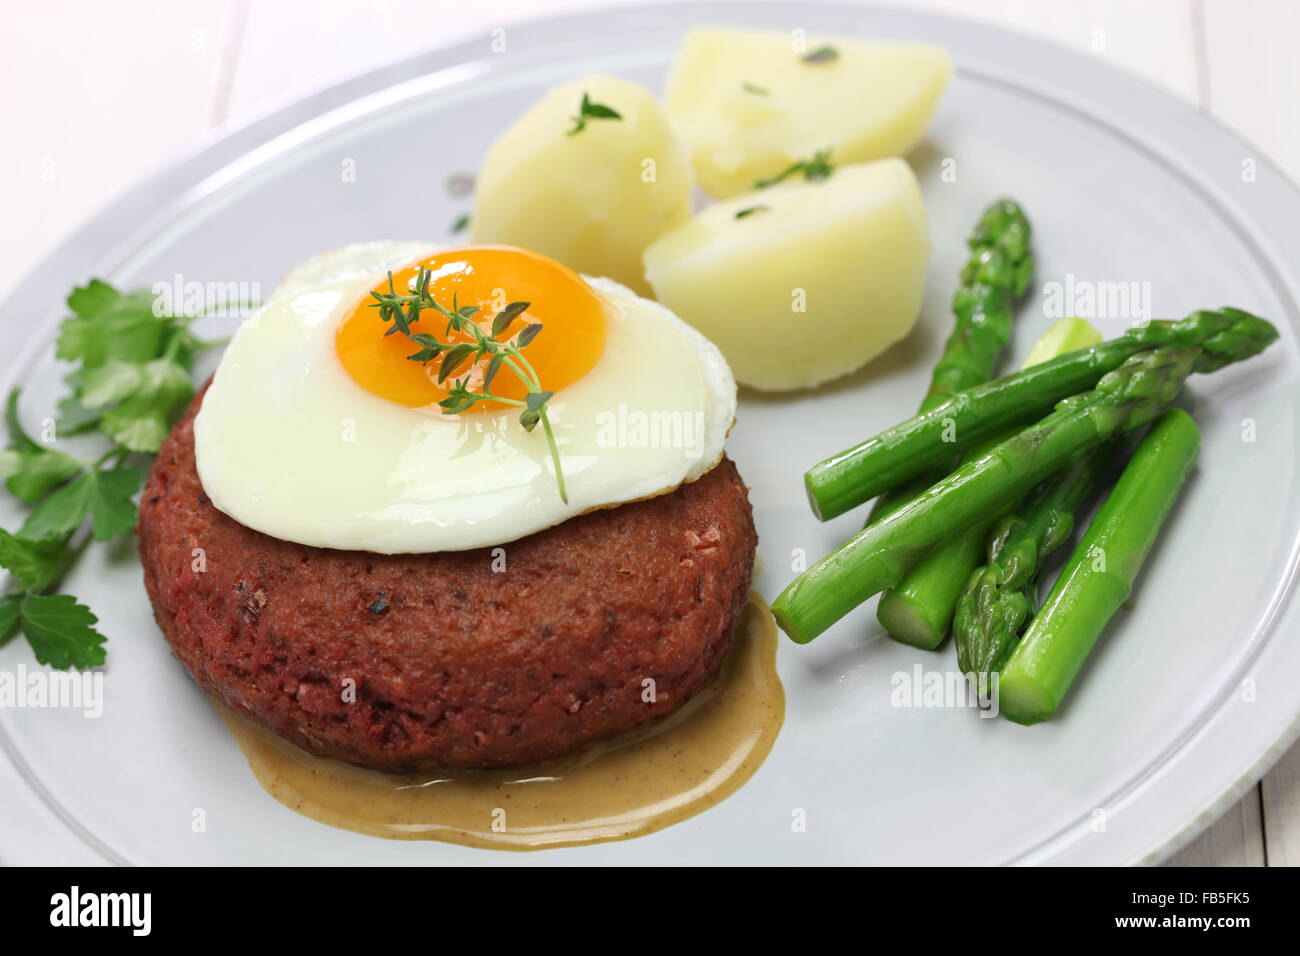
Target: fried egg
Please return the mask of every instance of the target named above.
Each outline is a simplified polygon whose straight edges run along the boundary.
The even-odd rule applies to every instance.
[[[218,509],[248,527],[278,538],[318,547],[396,554],[462,550],[507,543],[591,510],[661,494],[702,476],[719,460],[736,408],[736,383],[719,349],[669,310],[608,279],[580,276],[554,260],[513,246],[471,246],[445,249],[422,243],[377,241],[326,252],[297,267],[234,335],[204,399],[194,425],[197,466],[205,492]],[[479,307],[473,319],[489,332],[493,317],[511,301],[530,302],[521,319],[499,337],[509,341],[527,322],[543,328],[522,350],[550,398],[546,405],[568,498],[562,497],[544,427],[524,430],[517,405],[485,400],[453,415],[439,407],[454,379],[481,391],[487,358],[438,383],[439,361],[411,361],[419,347],[382,317],[371,292],[386,292],[408,293],[421,267],[431,272],[430,293],[440,304]],[[503,368],[491,381],[491,394],[519,402],[530,389]],[[441,314],[425,311],[410,329],[457,341]]]

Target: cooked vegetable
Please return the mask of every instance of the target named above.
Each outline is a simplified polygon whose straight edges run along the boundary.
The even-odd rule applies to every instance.
[[[1018,204],[1009,199],[999,199],[986,208],[967,242],[971,254],[962,271],[952,305],[956,321],[932,374],[930,386],[920,405],[921,414],[961,392],[989,380],[997,359],[1012,337],[1012,301],[1023,294],[1033,274],[1033,258],[1029,250],[1031,227]],[[866,522],[870,523],[926,488],[950,469],[937,468],[914,478],[905,485],[879,497]]]
[[[1036,341],[1020,367],[1023,370],[1043,363],[1064,354],[1095,345],[1102,341],[1102,335],[1091,323],[1084,319],[1076,317],[1066,317],[1058,320]]]
[[[1100,444],[1113,435],[1139,427],[1154,419],[1177,393],[1186,378],[1207,354],[1199,349],[1164,348],[1138,353],[1099,381],[1095,389],[1063,400],[1054,412],[1001,444],[979,459],[968,462],[913,501],[869,527],[793,581],[771,605],[779,625],[798,643],[807,643],[869,597],[895,584],[935,543],[1015,500],[1080,452]]]
[[[1013,200],[1004,198],[996,201],[986,208],[967,242],[971,254],[961,273],[961,284],[955,293],[952,308],[957,322],[933,371],[930,386],[922,405],[924,411],[989,378],[997,359],[1011,338],[1013,300],[1023,294],[1032,278],[1034,262],[1030,249],[1031,227],[1020,206]]]
[[[1037,581],[1045,559],[1069,537],[1074,525],[1075,514],[1089,491],[1116,456],[1120,442],[1113,440],[1081,455],[1079,459],[1038,485],[1015,512],[999,521],[988,540],[987,564],[972,572],[958,600],[952,624],[960,669],[966,674],[982,675],[999,671],[1011,653],[1037,601]]]
[[[686,153],[651,92],[638,84],[611,76],[592,75],[555,87],[501,135],[489,149],[476,182],[474,208],[468,223],[472,242],[517,245],[551,256],[580,273],[610,277],[644,295],[649,293],[641,262],[643,250],[661,234],[689,219],[693,179]]]
[[[813,386],[854,370],[906,335],[914,324],[921,304],[929,249],[926,212],[916,178],[904,160],[892,159],[835,169],[828,178],[813,181],[794,177],[770,188],[712,205],[657,240],[645,253],[645,272],[659,300],[719,345],[739,382],[763,390],[785,390]]]
[[[973,570],[979,565],[991,527],[1002,516],[1002,512],[993,512],[939,543],[907,573],[899,583],[882,594],[877,609],[877,618],[890,635],[901,642],[926,649],[935,649],[947,638],[959,597]],[[1052,345],[1063,352],[1100,341],[1100,335],[1088,322],[1078,319],[1062,319],[1050,329],[1030,352],[1036,363],[1056,357],[1049,349]],[[1012,437],[1013,431],[967,452],[966,461],[977,459],[1003,440]]]
[[[833,149],[836,163],[857,163],[906,154],[921,138],[953,68],[947,52],[937,46],[813,38],[797,44],[790,33],[710,28],[692,30],[683,41],[668,83],[664,107],[687,147],[702,187],[714,198],[727,198],[746,191],[820,150]]]
[[[902,643],[928,650],[938,649],[948,635],[962,585],[979,562],[990,528],[1005,513],[1005,506],[941,541],[903,575],[899,583],[882,593],[877,609],[877,619],[891,637]]]
[[[1054,715],[1083,663],[1113,615],[1130,595],[1133,582],[1195,461],[1199,448],[1199,432],[1193,420],[1184,411],[1173,409],[1165,413],[1145,437],[1062,572],[1041,609],[1000,675],[998,689],[1001,712],[1016,722],[1030,724]]]
[[[951,459],[953,455],[1016,425],[1024,425],[1046,414],[1057,401],[1095,387],[1103,376],[1117,369],[1137,353],[1155,348],[1196,350],[1195,371],[1209,372],[1258,353],[1278,337],[1272,324],[1240,309],[1226,308],[1215,311],[1198,311],[1179,321],[1154,321],[1130,329],[1122,336],[969,389],[939,405],[814,466],[804,477],[812,511],[825,521]]]

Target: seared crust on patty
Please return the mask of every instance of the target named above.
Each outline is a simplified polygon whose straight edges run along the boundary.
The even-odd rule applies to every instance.
[[[320,549],[278,540],[245,527],[216,509],[204,493],[195,467],[193,421],[202,400],[202,391],[160,449],[143,492],[137,535],[147,589],[159,624],[177,656],[207,693],[305,749],[384,771],[513,766],[549,759],[669,713],[687,700],[714,673],[731,643],[731,629],[749,591],[757,539],[746,489],[729,459],[672,493],[581,516],[499,548],[402,556]]]

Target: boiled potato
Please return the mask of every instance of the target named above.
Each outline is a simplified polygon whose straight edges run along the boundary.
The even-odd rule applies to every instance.
[[[689,218],[693,178],[685,152],[651,93],[640,85],[610,76],[593,75],[556,87],[494,142],[479,174],[471,225],[471,241],[521,246],[548,255],[582,273],[610,277],[644,294],[649,292],[642,272],[642,252],[655,238]],[[613,109],[622,119],[593,118],[571,136],[585,94],[591,103]]]
[[[926,213],[915,176],[904,160],[891,159],[836,169],[828,179],[790,181],[713,205],[651,245],[645,253],[645,272],[660,301],[719,345],[739,382],[763,390],[787,390],[817,385],[858,368],[908,333],[914,323],[921,303],[929,246]]]
[[[698,29],[686,35],[667,87],[666,110],[687,147],[700,184],[712,197],[725,198],[748,190],[797,161],[809,159],[816,151],[830,149],[835,163],[855,163],[905,154],[920,140],[953,66],[945,50],[935,46],[808,38],[788,33],[722,29]]]

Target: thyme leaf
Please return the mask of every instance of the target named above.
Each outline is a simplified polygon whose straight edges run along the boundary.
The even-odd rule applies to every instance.
[[[423,364],[439,358],[437,383],[447,383],[447,397],[437,403],[444,414],[457,414],[484,400],[520,407],[519,423],[530,433],[540,422],[543,426],[555,470],[558,489],[564,503],[568,500],[558,449],[547,414],[547,404],[554,392],[542,390],[536,371],[521,351],[533,342],[544,327],[539,323],[527,323],[512,340],[502,338],[532,303],[523,301],[510,302],[497,312],[490,325],[490,334],[473,318],[481,311],[478,305],[459,306],[454,295],[450,308],[436,300],[430,290],[432,271],[421,266],[409,294],[397,293],[391,271],[388,275],[389,293],[372,292],[372,307],[378,309],[381,320],[392,323],[384,335],[399,333],[421,348],[406,357]],[[527,390],[523,401],[493,393],[490,388],[500,369],[509,369]],[[424,311],[436,312],[447,320],[444,338],[410,328]],[[470,375],[453,376],[484,359],[488,359],[479,390],[470,389]],[[449,341],[452,332],[469,337],[473,341]]]
[[[837,48],[828,45],[824,45],[804,55],[801,59],[802,62],[810,64],[819,64],[832,62],[838,59],[839,55]]]
[[[832,174],[834,168],[830,161],[831,151],[828,149],[816,151],[811,159],[798,161],[792,164],[771,178],[755,181],[755,188],[766,188],[801,172],[808,181],[819,181],[827,178]]]
[[[622,120],[622,115],[609,106],[591,101],[588,93],[584,91],[578,115],[571,117],[574,125],[565,135],[573,136],[583,131],[586,127],[588,120],[598,119],[611,120]]]

